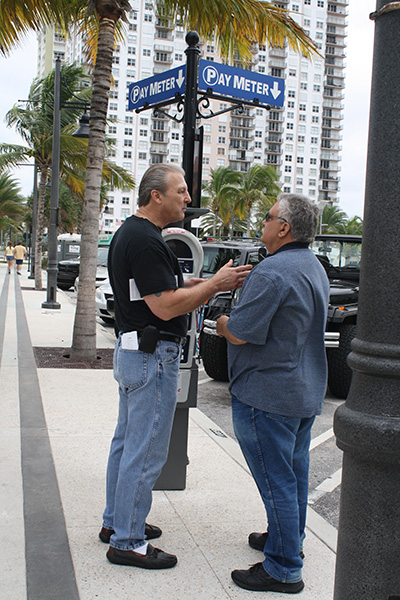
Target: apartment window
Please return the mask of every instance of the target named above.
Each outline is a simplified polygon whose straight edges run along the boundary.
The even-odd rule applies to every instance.
[[[223,136],[219,136],[218,139],[218,143],[221,144],[225,144],[226,142],[226,138]]]
[[[132,147],[132,140],[130,139],[125,139],[124,141],[124,145],[125,147],[129,146],[127,147]]]
[[[287,183],[291,183],[291,177],[289,176],[285,176],[284,178],[284,182]]]
[[[288,72],[289,76],[297,77],[296,76],[296,69],[289,69],[289,74]]]
[[[291,162],[292,160],[292,155],[285,155],[285,161],[287,162]]]
[[[219,147],[217,151],[218,155],[225,155],[225,148],[221,147]]]
[[[315,165],[317,164],[317,159],[315,158],[310,158],[310,164]]]
[[[300,164],[304,163],[304,157],[300,156],[298,156],[297,159],[297,163]]]
[[[292,123],[287,123],[286,128],[288,129],[292,129],[293,131],[294,127],[294,124]]]
[[[293,98],[297,97],[296,96],[296,94],[295,90],[288,90],[288,97]]]
[[[123,153],[123,157],[126,158],[132,158],[132,152],[130,151],[124,151]]]
[[[203,164],[209,164],[209,157],[203,157]]]
[[[318,84],[314,84],[313,87],[313,91],[316,92],[320,92],[321,90],[321,86]]]
[[[144,14],[144,21],[147,22],[152,22],[152,16],[154,15],[148,14]]]
[[[206,51],[212,53],[215,51],[215,47],[212,45],[207,45],[207,47]]]
[[[204,143],[211,143],[211,135],[204,135]]]
[[[145,49],[144,47],[143,52],[143,56],[145,56],[150,57],[151,55],[151,50],[149,49]]]
[[[133,123],[133,117],[131,116],[126,116],[125,119],[125,123]]]
[[[132,58],[127,58],[127,65],[130,66],[135,66],[136,62],[136,60]]]
[[[129,205],[130,203],[130,198],[128,197],[122,197],[122,204],[125,205]]]
[[[299,12],[299,5],[293,4],[292,7],[293,12]]]
[[[147,137],[148,133],[148,131],[144,129],[140,129],[139,132],[139,136],[143,137]]]
[[[132,135],[133,133],[133,129],[131,128],[125,128],[124,133],[126,135]]]
[[[311,144],[318,144],[318,138],[316,137],[311,137]]]
[[[300,89],[303,90],[307,90],[307,84],[308,83],[302,82],[300,84]]]
[[[312,112],[317,113],[319,113],[319,106],[313,105],[312,110]]]
[[[305,122],[306,120],[306,115],[304,114],[299,114],[299,121],[301,121]]]
[[[136,54],[136,50],[135,47],[129,46],[128,47],[128,54],[132,55]]]
[[[108,131],[109,134],[116,134],[117,132],[117,127],[115,126],[109,126]]]
[[[303,135],[299,135],[298,138],[298,142],[300,143],[304,143],[305,141],[305,136]]]
[[[172,132],[171,135],[171,139],[174,140],[179,140],[179,133],[175,132]]]
[[[114,110],[117,111],[118,109],[118,104],[112,103],[109,104],[109,109],[110,111]]]
[[[283,190],[285,193],[289,193],[291,192],[291,188],[288,186],[284,186]]]
[[[262,148],[262,142],[258,141],[255,141],[255,148]]]
[[[317,0],[317,7],[323,8],[324,6],[324,0]]]
[[[303,178],[296,178],[296,185],[303,185]]]
[[[137,25],[135,24],[129,23],[128,29],[130,30],[128,31],[136,32],[137,30]]]
[[[138,155],[139,160],[146,160],[147,158],[147,153],[145,152],[139,152]]]
[[[319,29],[323,29],[324,27],[324,22],[322,21],[317,21],[316,24],[316,28]]]
[[[183,59],[183,55],[180,53],[176,53],[175,56],[175,60],[178,61],[182,61]]]
[[[258,68],[258,72],[260,73],[264,73],[266,72],[266,68],[263,66],[259,66]]]
[[[292,119],[294,119],[294,112],[290,111],[288,111],[287,116],[287,118]]]
[[[292,172],[292,166],[290,165],[285,165],[285,169],[284,167],[285,172]]]
[[[218,127],[218,131],[222,133],[225,133],[226,131],[226,126],[224,125],[219,125]]]
[[[316,180],[314,179],[309,179],[309,186],[316,186]]]
[[[260,130],[256,130],[255,133],[255,137],[262,138],[263,132]]]
[[[289,109],[290,108],[294,108],[295,106],[295,102],[293,101],[288,101],[287,105]]]
[[[312,122],[314,123],[318,123],[319,121],[319,117],[317,116],[312,116]]]
[[[302,111],[306,111],[306,104],[301,103],[300,105],[299,103],[299,110]]]
[[[304,4],[307,5],[311,5],[311,0],[304,0]]]
[[[225,164],[225,163],[224,159],[217,159],[217,166],[220,167],[224,166]]]

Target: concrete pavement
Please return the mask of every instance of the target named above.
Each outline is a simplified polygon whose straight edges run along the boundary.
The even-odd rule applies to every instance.
[[[65,294],[58,292],[61,309],[56,311],[40,309],[47,292],[35,291],[24,266],[22,276],[8,275],[6,265],[0,264],[0,346],[1,424],[0,503],[3,531],[7,533],[0,559],[3,600],[107,600],[161,598],[165,600],[238,600],[257,597],[256,593],[239,589],[231,580],[230,573],[233,568],[245,568],[263,559],[263,555],[247,546],[248,532],[261,530],[266,526],[263,506],[236,441],[214,434],[220,428],[197,409],[190,409],[187,482],[185,491],[155,491],[149,522],[162,526],[163,534],[155,545],[178,556],[178,565],[170,570],[157,572],[111,565],[105,558],[107,547],[98,540],[105,497],[105,471],[108,451],[117,416],[117,387],[110,370],[35,368],[32,347],[71,347],[75,306]],[[303,574],[306,588],[299,596],[304,600],[331,600],[333,595],[336,531],[310,508],[304,551],[306,555]],[[112,347],[112,342],[98,326],[97,347]],[[258,593],[262,597],[282,599],[287,595]]]

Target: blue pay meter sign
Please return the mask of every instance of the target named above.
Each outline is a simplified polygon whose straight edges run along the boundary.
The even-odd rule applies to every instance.
[[[198,89],[205,90],[212,88],[213,92],[253,102],[256,98],[260,104],[267,104],[282,107],[284,103],[284,80],[280,78],[265,75],[248,70],[235,68],[230,66],[201,59],[200,61]]]
[[[134,110],[143,106],[146,104],[150,105],[174,98],[176,93],[184,94],[184,88],[186,73],[186,64],[140,81],[132,83],[129,87],[129,93],[128,110]]]

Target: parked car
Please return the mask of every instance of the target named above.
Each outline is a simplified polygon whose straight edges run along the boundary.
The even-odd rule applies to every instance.
[[[107,299],[113,299],[113,292],[108,277],[96,290],[96,313],[105,323],[112,324],[114,323],[114,312],[110,313],[107,307]]]
[[[362,237],[334,234],[329,235],[317,235],[311,248],[326,270],[330,283],[330,299],[325,336],[328,365],[328,383],[331,393],[340,398],[346,398],[350,387],[352,372],[347,363],[347,357],[350,352],[352,340],[355,336],[357,317]],[[212,297],[206,305],[204,317],[204,326],[200,335],[200,352],[205,370],[210,377],[222,381],[228,381],[226,340],[216,335],[216,318],[222,314],[229,315],[232,309],[238,301],[240,289],[230,292],[221,292]],[[211,276],[230,258],[234,258],[234,265],[250,263],[256,265],[267,253],[258,247],[263,245],[256,241],[252,243],[247,240],[236,242],[224,240],[203,242],[204,260],[204,277]]]
[[[74,286],[76,278],[79,276],[80,257],[74,259],[59,261],[57,275],[57,286],[63,290],[68,290]],[[99,246],[98,248],[97,263],[98,267],[102,267],[106,269],[109,246]]]

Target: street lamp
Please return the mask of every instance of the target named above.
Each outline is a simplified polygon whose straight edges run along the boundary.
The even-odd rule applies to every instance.
[[[60,309],[61,305],[56,299],[57,271],[57,236],[58,214],[59,192],[60,152],[60,120],[61,98],[61,60],[57,58],[55,66],[54,95],[53,132],[52,159],[52,175],[50,205],[50,220],[48,240],[47,292],[47,296],[46,301],[42,303],[42,308],[53,309]]]
[[[58,57],[55,64],[54,97],[53,130],[52,163],[51,192],[50,201],[50,219],[48,239],[47,293],[46,301],[42,303],[42,308],[53,309],[58,309],[62,306],[56,301],[57,278],[57,239],[59,195],[60,155],[60,134],[61,98],[61,62]],[[78,130],[74,135],[77,137],[88,137],[85,131],[81,131],[83,126],[88,130],[89,116],[86,112],[88,105],[85,101],[81,101],[77,103],[68,102],[68,106],[72,108],[84,108],[85,112],[80,121],[80,126]],[[76,96],[69,90],[73,97]]]

